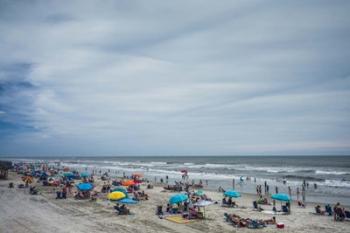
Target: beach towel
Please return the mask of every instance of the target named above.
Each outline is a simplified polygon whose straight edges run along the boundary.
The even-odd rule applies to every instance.
[[[278,212],[266,210],[262,211],[261,212],[263,213],[277,215],[286,215],[286,213],[282,212]]]
[[[193,220],[185,219],[180,215],[171,215],[173,216],[168,216],[164,219],[168,219],[166,220],[173,222],[180,224],[185,224],[195,221]]]

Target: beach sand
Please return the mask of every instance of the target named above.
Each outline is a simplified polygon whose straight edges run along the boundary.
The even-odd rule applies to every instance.
[[[151,198],[147,201],[143,201],[136,205],[129,207],[133,215],[125,216],[118,216],[113,209],[113,204],[109,202],[103,194],[96,202],[88,200],[76,200],[70,196],[67,200],[56,200],[55,188],[37,185],[40,195],[30,195],[28,189],[8,188],[8,182],[20,183],[20,176],[10,172],[9,180],[0,180],[0,233],[14,233],[35,232],[39,233],[53,232],[57,233],[66,232],[130,232],[134,233],[143,232],[177,232],[182,233],[193,232],[197,233],[210,232],[316,232],[350,232],[350,221],[334,222],[332,217],[314,215],[314,204],[310,204],[305,208],[299,208],[293,202],[291,215],[276,215],[277,221],[285,224],[285,229],[277,229],[274,225],[261,229],[235,228],[224,221],[224,213],[234,213],[244,217],[263,219],[270,219],[273,215],[252,210],[252,202],[257,197],[253,195],[243,194],[241,198],[237,199],[238,208],[223,208],[219,204],[208,206],[206,210],[206,219],[184,224],[177,224],[161,218],[155,215],[157,205],[161,204],[165,206],[172,192],[162,192],[163,188],[157,186],[152,189],[146,189],[145,186],[141,186]],[[222,198],[222,193],[206,191],[207,196],[220,202]],[[273,206],[261,206],[270,211]],[[98,189],[102,182],[98,180]]]

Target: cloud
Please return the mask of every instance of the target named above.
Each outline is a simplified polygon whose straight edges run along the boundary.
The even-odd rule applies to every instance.
[[[350,5],[347,1],[288,2],[264,1],[222,1],[216,3],[197,1],[170,2],[156,1],[139,2],[121,1],[75,1],[68,3],[37,1],[0,1],[0,133],[0,154],[41,155],[112,155],[263,154],[346,154],[350,152],[346,142],[350,140],[349,119],[350,72],[348,62],[350,58],[350,20],[348,16]]]

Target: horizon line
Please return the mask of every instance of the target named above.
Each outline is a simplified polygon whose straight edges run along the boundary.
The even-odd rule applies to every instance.
[[[249,155],[33,155],[22,155],[24,156],[18,155],[0,155],[0,158],[54,158],[92,158],[99,157],[104,158],[113,157],[117,158],[134,157],[315,157],[313,156],[325,157],[329,156],[334,157],[343,157],[350,156],[350,154],[331,154],[327,155],[321,154],[320,155],[316,154],[311,154],[303,155],[299,154],[281,155],[256,155],[253,154]]]

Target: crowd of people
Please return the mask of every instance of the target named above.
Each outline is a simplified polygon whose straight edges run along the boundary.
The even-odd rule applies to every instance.
[[[99,197],[99,191],[95,190],[80,190],[75,187],[75,180],[79,179],[84,183],[95,183],[94,175],[79,177],[79,172],[73,171],[74,178],[63,176],[57,177],[65,171],[61,168],[51,168],[43,166],[42,172],[38,172],[30,166],[24,169],[18,166],[16,171],[22,175],[23,184],[19,184],[24,188],[29,188],[29,193],[36,196],[39,192],[34,183],[46,186],[53,186],[56,194],[56,199],[66,199],[70,197],[80,200],[84,200],[88,199],[95,200]],[[163,189],[173,191],[185,191],[188,197],[185,201],[172,204],[168,202],[163,212],[163,205],[157,206],[157,213],[160,217],[165,215],[180,214],[183,218],[190,219],[201,219],[205,217],[201,207],[195,204],[202,201],[215,202],[205,194],[199,192],[191,191],[195,187],[195,183],[190,184],[180,181],[172,185],[168,184]],[[260,228],[270,224],[276,224],[276,218],[264,220],[246,218],[242,218],[235,214],[225,214],[226,221],[237,227]],[[342,221],[347,218],[350,218],[350,212],[337,203],[332,209],[330,205],[326,205],[323,211],[320,205],[315,206],[315,210],[316,214],[334,216],[334,221]],[[271,205],[267,197],[269,197],[269,186],[265,180],[264,185],[257,185],[256,190],[258,198],[253,204],[254,209],[260,211],[264,210],[258,205]],[[109,193],[113,191],[113,186],[122,186],[125,179],[112,179],[106,171],[102,176],[104,181],[101,189],[101,193]],[[149,196],[142,190],[139,181],[133,184],[128,186],[126,192],[133,195],[132,199],[136,201],[148,200]],[[130,209],[124,204],[116,203],[114,208],[119,215],[123,215],[130,214]],[[222,207],[238,207],[237,203],[230,197],[225,196],[222,200]],[[291,202],[287,201],[281,208],[283,213],[290,213]],[[300,190],[298,186],[296,192],[299,206],[305,207],[304,202],[299,201]],[[302,187],[302,195],[305,195],[305,190],[309,187],[308,183],[304,181]],[[277,212],[275,201],[273,201],[273,211]],[[288,192],[291,197],[292,190],[288,185]],[[14,184],[10,183],[8,188],[14,188]],[[276,185],[274,193],[278,193],[278,188]],[[226,191],[221,187],[220,188],[221,193]],[[168,183],[169,178],[166,176],[166,183]],[[198,185],[203,185],[202,180]],[[317,190],[317,185],[313,187]],[[131,177],[138,181],[135,177]]]

